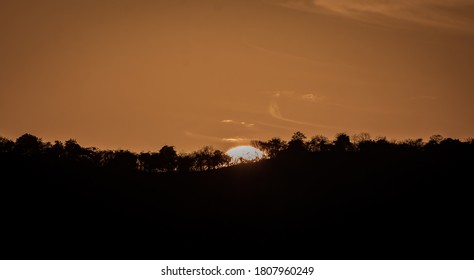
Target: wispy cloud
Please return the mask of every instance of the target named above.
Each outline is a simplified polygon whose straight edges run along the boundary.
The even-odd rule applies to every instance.
[[[268,107],[268,113],[273,117],[279,120],[292,123],[306,126],[319,128],[334,129],[334,127],[333,127],[307,122],[291,119],[284,117],[281,112],[278,103],[275,101],[271,101]]]
[[[239,125],[249,128],[254,127],[255,125],[254,123],[250,123],[242,121],[236,121],[229,119],[225,119],[220,121],[222,122],[220,123],[233,124]]]
[[[315,95],[317,94],[313,94],[309,93],[311,94],[305,94],[301,96],[301,99],[312,102],[316,102],[321,101],[325,98],[323,96]]]
[[[241,122],[240,124],[246,127],[252,127],[255,125],[252,123]]]
[[[233,137],[229,138],[222,138],[222,141],[226,142],[237,143],[244,143],[244,142],[246,143],[250,141],[250,139],[248,138],[236,137]]]
[[[292,96],[296,93],[294,91],[284,90],[274,90],[276,91],[272,91],[273,95],[273,97],[277,97],[276,98],[284,96]]]
[[[293,99],[294,98],[299,98],[295,91],[291,91],[285,90],[287,91],[273,91],[272,99],[268,106],[268,112],[273,118],[290,123],[312,127],[323,128],[332,128],[332,127],[311,123],[297,120],[288,118],[283,116],[281,112],[277,101],[282,97]],[[312,102],[317,100],[317,96],[314,94],[301,94],[301,99],[310,101]]]
[[[308,12],[330,12],[360,20],[382,23],[383,18],[400,20],[401,21],[414,23],[426,26],[461,30],[470,33],[474,32],[474,1],[470,0],[420,0],[416,1],[412,0],[283,0],[278,3],[283,6]]]
[[[279,119],[284,119],[280,111],[280,109],[276,101],[272,101],[269,105],[268,110],[269,114],[273,117]]]

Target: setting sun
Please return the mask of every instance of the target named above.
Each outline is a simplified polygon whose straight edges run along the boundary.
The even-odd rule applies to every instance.
[[[239,146],[231,149],[226,152],[228,155],[232,157],[232,161],[234,162],[251,161],[260,159],[263,157],[264,153],[258,149],[255,148],[250,146]]]

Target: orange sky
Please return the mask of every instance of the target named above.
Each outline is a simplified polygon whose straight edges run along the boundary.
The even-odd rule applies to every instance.
[[[424,138],[436,134],[463,139],[474,135],[474,2],[470,0],[384,0],[346,0],[158,1],[104,1],[51,0],[47,1],[1,1],[0,9],[0,135],[14,139],[27,131],[48,141],[75,138],[81,145],[115,149],[122,148],[137,151],[158,150],[164,145],[174,145],[178,151],[192,151],[208,144],[222,150],[255,139],[265,140],[275,136],[287,139],[298,129],[308,136],[322,134],[332,138],[338,132],[354,133],[369,132],[373,137],[386,135],[389,139]]]

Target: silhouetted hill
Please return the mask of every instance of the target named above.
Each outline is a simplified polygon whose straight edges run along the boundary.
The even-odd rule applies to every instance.
[[[473,245],[471,219],[474,213],[472,178],[474,159],[473,144],[467,144],[458,149],[388,149],[381,151],[283,152],[274,158],[252,163],[199,172],[149,172],[131,169],[109,168],[10,152],[0,153],[0,166],[2,179],[1,196],[2,244],[1,257],[8,259],[205,259],[276,259],[472,259]]]

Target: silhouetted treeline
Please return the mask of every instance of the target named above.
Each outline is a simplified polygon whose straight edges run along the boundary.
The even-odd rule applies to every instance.
[[[29,134],[25,134],[13,141],[0,136],[0,153],[5,156],[34,160],[38,164],[45,162],[69,164],[84,168],[91,167],[100,167],[120,171],[135,171],[137,170],[149,172],[169,172],[176,171],[181,172],[210,170],[229,165],[231,158],[226,154],[220,150],[216,150],[209,146],[206,146],[199,150],[189,154],[178,154],[173,146],[163,146],[158,152],[143,152],[139,154],[126,150],[102,150],[92,147],[86,148],[81,146],[73,139],[68,140],[63,143],[59,141],[55,141],[54,143],[44,142],[36,136]]]
[[[423,152],[463,152],[472,151],[474,144],[474,139],[470,138],[464,141],[460,141],[459,139],[445,138],[440,135],[434,135],[430,137],[429,141],[425,142],[421,138],[398,141],[389,141],[384,137],[379,137],[373,140],[368,133],[362,133],[354,135],[352,141],[349,135],[342,133],[338,133],[333,141],[322,135],[317,135],[308,140],[303,133],[298,131],[294,133],[292,137],[288,142],[278,138],[273,138],[267,141],[252,141],[252,145],[263,151],[270,158],[275,158],[282,155],[325,152],[351,152],[374,153],[403,152]]]
[[[230,156],[219,150],[206,146],[199,150],[188,154],[178,154],[173,146],[163,146],[158,152],[143,152],[138,154],[125,150],[101,150],[93,147],[83,148],[73,139],[68,140],[63,143],[59,141],[52,143],[43,141],[35,135],[25,134],[13,141],[0,136],[0,154],[4,157],[19,157],[25,159],[31,159],[40,164],[44,162],[52,162],[76,165],[78,167],[101,167],[120,171],[175,172],[204,171],[229,166],[232,162]],[[309,139],[300,131],[294,133],[291,139],[287,141],[275,137],[267,141],[255,140],[250,144],[264,152],[264,158],[275,158],[283,156],[333,152],[387,153],[394,152],[462,152],[471,151],[474,144],[474,139],[463,141],[457,139],[445,138],[440,135],[433,135],[426,143],[421,139],[410,139],[402,141],[389,141],[383,137],[371,139],[369,134],[365,133],[354,135],[352,141],[349,135],[342,133],[337,134],[333,141],[322,135],[316,135]]]
[[[366,133],[351,136],[341,133],[331,140],[321,135],[308,138],[300,131],[287,141],[277,138],[251,143],[266,153],[266,159],[246,164],[232,165],[222,152],[207,147],[190,154],[178,154],[172,146],[165,146],[158,151],[138,154],[123,150],[109,151],[82,147],[75,141],[45,143],[37,137],[26,134],[13,141],[0,138],[0,218],[2,231],[0,257],[4,259],[284,259],[474,259],[474,242],[471,221],[474,214],[472,175],[474,168],[474,142],[470,139],[461,141],[436,135],[427,140],[388,141],[384,138],[371,139]]]

